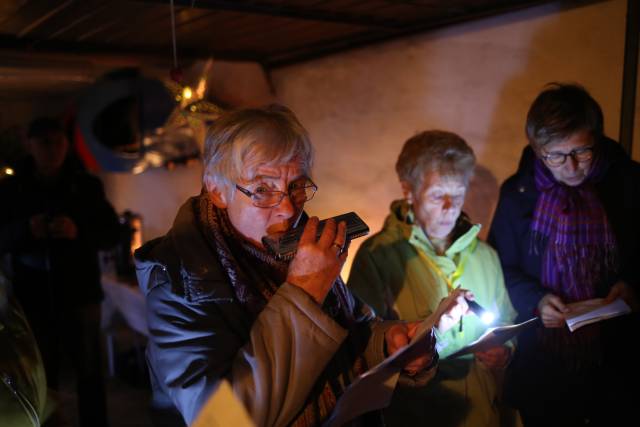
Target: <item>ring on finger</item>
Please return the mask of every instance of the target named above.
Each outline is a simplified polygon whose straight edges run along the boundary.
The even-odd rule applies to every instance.
[[[343,248],[340,244],[334,241],[331,245],[332,247],[336,247],[337,248],[339,252],[341,252]]]

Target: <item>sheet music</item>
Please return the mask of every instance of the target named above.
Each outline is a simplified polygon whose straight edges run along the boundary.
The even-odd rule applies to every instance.
[[[461,349],[447,357],[447,359],[454,358],[467,354],[486,350],[503,344],[524,330],[535,325],[539,319],[538,317],[534,317],[526,321],[518,324],[489,328],[477,339]]]
[[[566,306],[571,310],[566,317],[566,324],[572,332],[581,327],[596,322],[630,313],[631,309],[620,297],[611,303],[605,305],[603,299],[595,299],[569,304]]]
[[[367,412],[381,409],[389,405],[392,395],[401,372],[405,365],[415,358],[417,353],[423,352],[424,346],[430,342],[431,336],[431,331],[447,308],[448,304],[444,303],[439,306],[438,310],[430,315],[419,324],[415,335],[408,345],[387,358],[382,362],[361,375],[348,387],[340,398],[330,418],[324,423],[322,427],[338,427]]]

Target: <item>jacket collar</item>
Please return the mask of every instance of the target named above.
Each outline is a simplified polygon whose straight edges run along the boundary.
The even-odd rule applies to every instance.
[[[150,274],[153,267],[160,266],[169,274],[175,289],[184,292],[185,284],[197,281],[220,281],[221,267],[213,249],[206,240],[199,229],[194,209],[194,203],[198,203],[198,197],[192,197],[181,206],[170,230],[164,237],[150,241],[137,250],[135,256],[138,275]],[[140,285],[153,287],[156,283],[152,280],[140,280]],[[142,288],[145,293],[149,290]]]
[[[387,218],[385,222],[384,228],[389,229],[394,228],[412,245],[422,250],[432,256],[436,256],[436,251],[423,229],[415,222],[413,212],[406,200],[396,200],[390,205],[391,213]],[[461,252],[472,245],[477,238],[481,228],[481,224],[472,224],[469,220],[466,214],[462,213],[458,219],[454,231],[457,236],[450,246],[446,251],[444,255],[450,258]]]

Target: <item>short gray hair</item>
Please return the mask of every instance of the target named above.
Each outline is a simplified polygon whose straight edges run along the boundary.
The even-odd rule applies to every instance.
[[[235,183],[241,178],[253,180],[256,167],[261,164],[282,164],[292,161],[299,161],[302,171],[309,176],[313,161],[313,152],[308,133],[290,109],[281,105],[273,104],[263,108],[241,109],[227,113],[215,122],[208,131],[205,141],[203,183],[209,192],[214,187],[228,195],[232,193]]]
[[[430,172],[436,172],[443,176],[463,177],[466,186],[473,174],[476,160],[472,149],[461,137],[454,133],[440,130],[430,130],[419,133],[406,141],[396,163],[396,171],[401,182],[407,182],[411,187],[415,191],[421,188],[425,175]]]

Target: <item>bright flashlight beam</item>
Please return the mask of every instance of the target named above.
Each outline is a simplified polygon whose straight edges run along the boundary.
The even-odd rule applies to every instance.
[[[482,322],[487,325],[491,324],[495,319],[495,315],[491,312],[485,311],[480,317]]]
[[[479,317],[484,324],[488,324],[492,323],[495,319],[495,314],[490,311],[486,310],[476,302],[465,298],[470,310]]]

